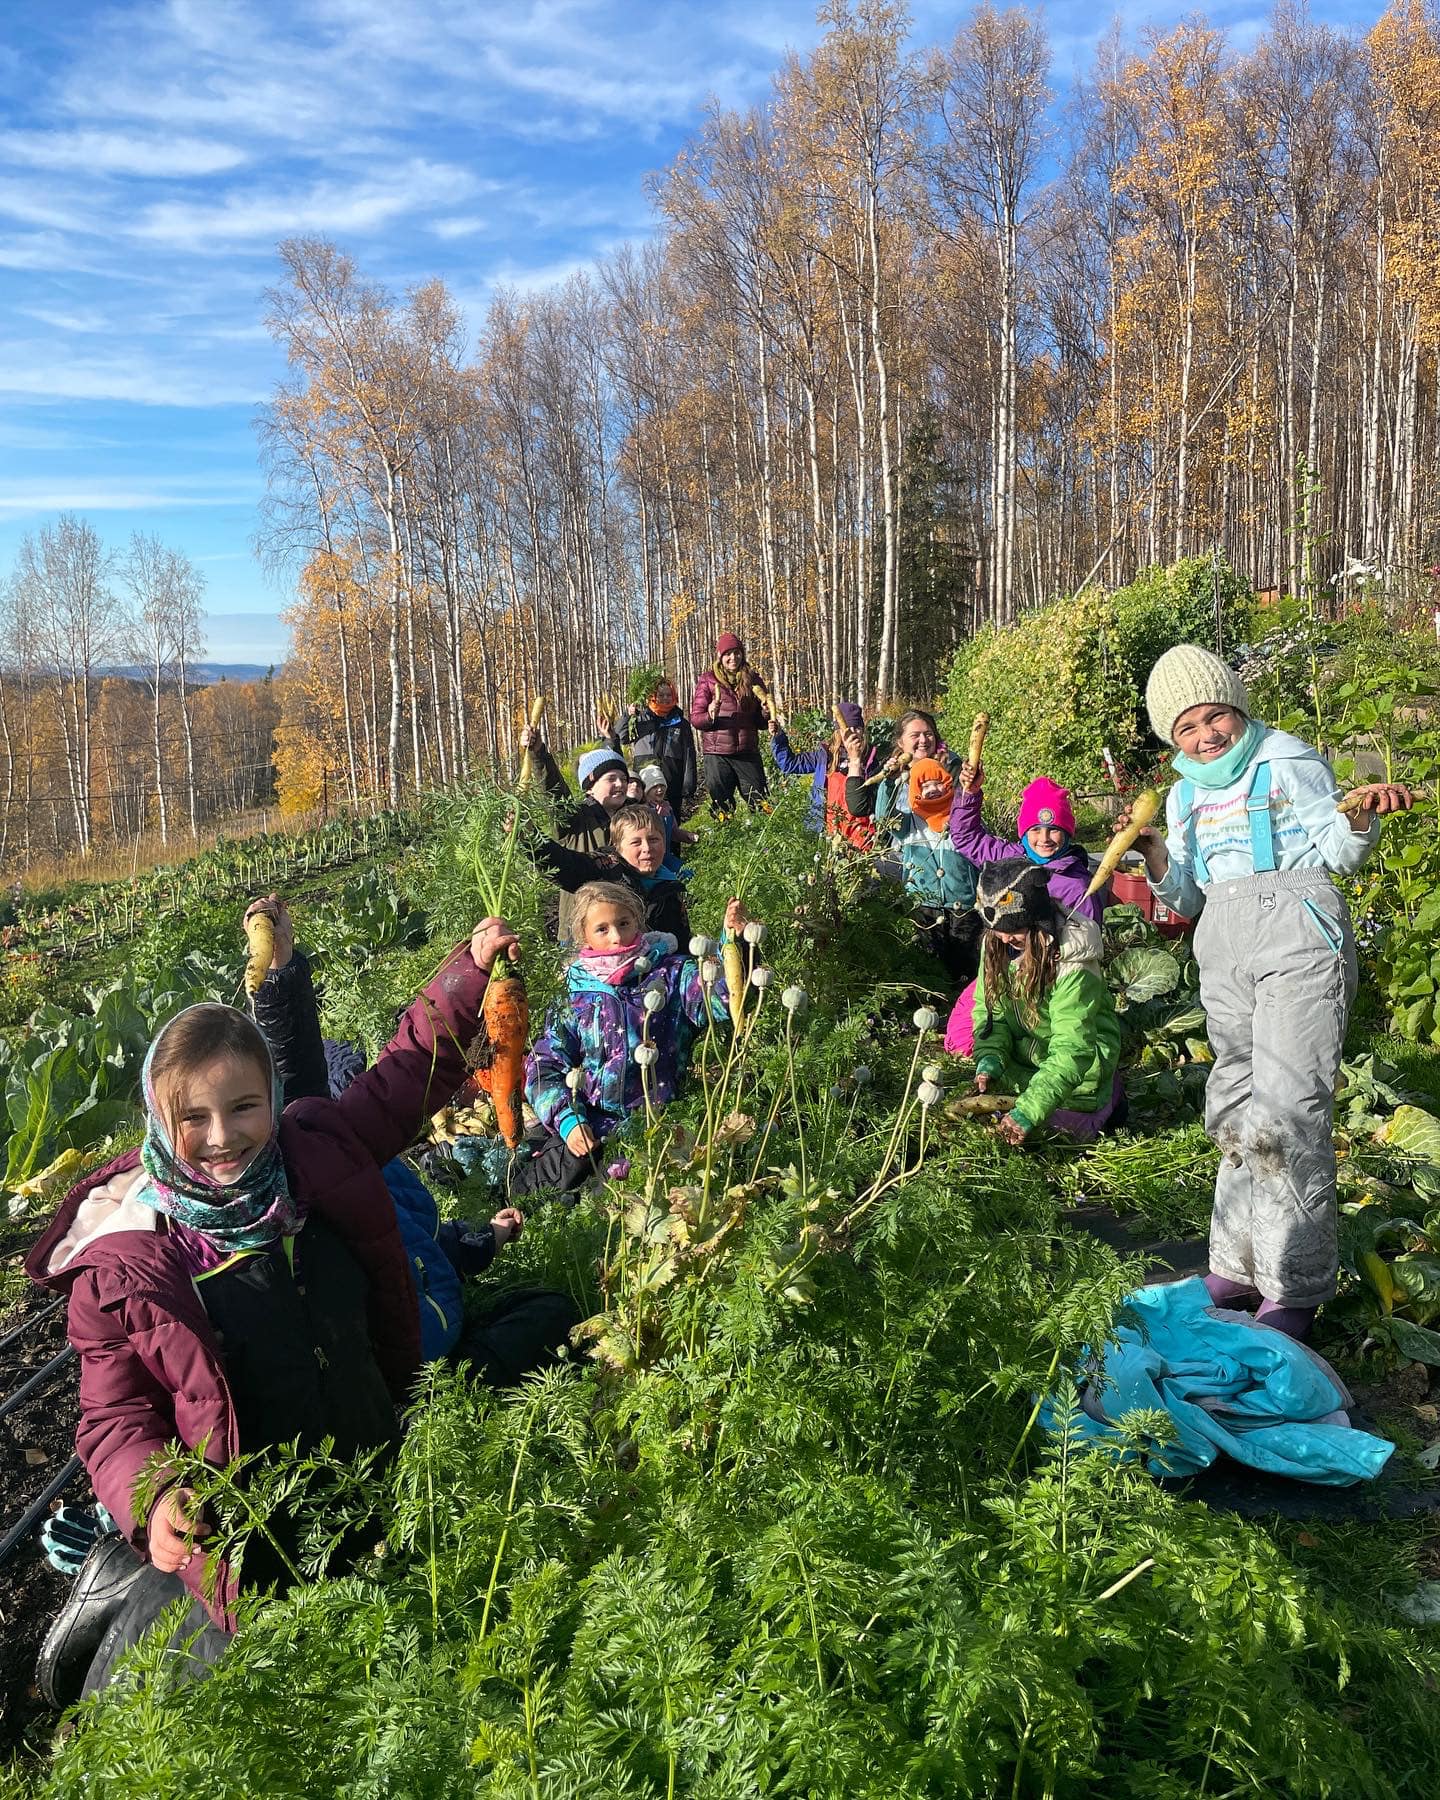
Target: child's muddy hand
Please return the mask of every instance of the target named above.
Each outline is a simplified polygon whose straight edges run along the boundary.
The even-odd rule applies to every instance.
[[[990,1089],[991,1077],[985,1073],[977,1073],[974,1079],[975,1091],[980,1094],[986,1093]]]
[[[511,1207],[503,1209],[492,1218],[491,1223],[496,1249],[500,1250],[523,1233],[524,1215],[519,1209]]]
[[[1009,1145],[1017,1147],[1023,1143],[1026,1134],[1025,1129],[1011,1114],[1004,1114],[997,1119],[995,1129],[1000,1138]]]
[[[1410,809],[1415,803],[1413,792],[1401,784],[1376,783],[1361,786],[1348,793],[1341,803],[1340,810],[1348,816],[1352,830],[1362,833],[1368,830],[1375,817]]]
[[[971,794],[983,791],[983,764],[972,764],[967,760],[961,766],[957,776],[957,785],[962,791]]]
[[[519,958],[521,944],[510,927],[502,920],[492,917],[481,921],[474,929],[470,942],[470,952],[477,967],[488,973],[497,959],[503,955],[513,962]]]

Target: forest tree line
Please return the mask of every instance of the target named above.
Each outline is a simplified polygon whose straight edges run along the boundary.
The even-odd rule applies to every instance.
[[[785,60],[767,103],[745,114],[718,109],[654,185],[655,236],[550,289],[499,293],[472,334],[439,279],[391,295],[328,241],[288,241],[267,319],[290,364],[261,426],[270,482],[263,545],[297,574],[295,658],[278,748],[281,793],[307,804],[326,778],[357,796],[447,781],[510,749],[529,697],[547,694],[558,737],[589,734],[597,706],[637,662],[662,663],[687,693],[722,627],[741,630],[784,697],[929,695],[943,654],[968,634],[1091,581],[1118,585],[1147,565],[1208,553],[1264,588],[1324,599],[1361,587],[1418,599],[1440,558],[1436,362],[1440,320],[1440,30],[1426,0],[1398,0],[1366,36],[1337,32],[1286,1],[1243,53],[1200,18],[1130,46],[1109,35],[1061,108],[1039,12],[981,6],[945,46],[910,46],[904,9],[885,0],[833,0],[817,50]]]
[[[126,843],[154,833],[162,846],[193,842],[205,825],[242,814],[274,793],[273,751],[280,701],[271,681],[195,684],[194,667],[204,655],[203,577],[188,556],[154,536],[136,533],[122,550],[107,547],[89,521],[64,514],[21,540],[14,567],[0,585],[0,867],[9,879],[38,859],[90,854],[100,843]]]

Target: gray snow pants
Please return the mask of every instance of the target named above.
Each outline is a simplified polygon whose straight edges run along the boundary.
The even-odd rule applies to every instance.
[[[1210,884],[1195,936],[1202,999],[1215,1058],[1206,1089],[1206,1130],[1222,1151],[1211,1222],[1210,1271],[1234,1281],[1251,1283],[1270,1301],[1299,1308],[1317,1306],[1333,1296],[1338,1272],[1333,1108],[1342,1044],[1357,980],[1356,955],[1347,904],[1324,870],[1291,870]]]

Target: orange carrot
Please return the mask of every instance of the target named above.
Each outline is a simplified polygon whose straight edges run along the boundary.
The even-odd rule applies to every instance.
[[[487,1042],[489,1089],[501,1135],[512,1150],[518,1147],[523,1135],[522,1096],[528,1033],[528,1002],[523,977],[507,960],[499,959],[492,968],[482,1004],[481,1017]]]

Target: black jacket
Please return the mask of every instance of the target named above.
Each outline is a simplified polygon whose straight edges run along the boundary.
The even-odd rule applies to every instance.
[[[692,932],[682,883],[666,877],[644,877],[612,853],[596,857],[547,839],[535,847],[533,854],[537,865],[549,873],[566,895],[572,895],[589,881],[611,881],[630,887],[644,903],[646,929],[670,933],[682,951],[688,944]]]
[[[633,746],[632,766],[638,770],[648,762],[657,762],[665,772],[668,801],[678,820],[686,816],[694,809],[698,784],[698,763],[693,729],[677,705],[663,721],[646,706],[634,708],[630,717],[622,721],[618,732],[611,731],[610,740],[618,752],[624,744]]]

